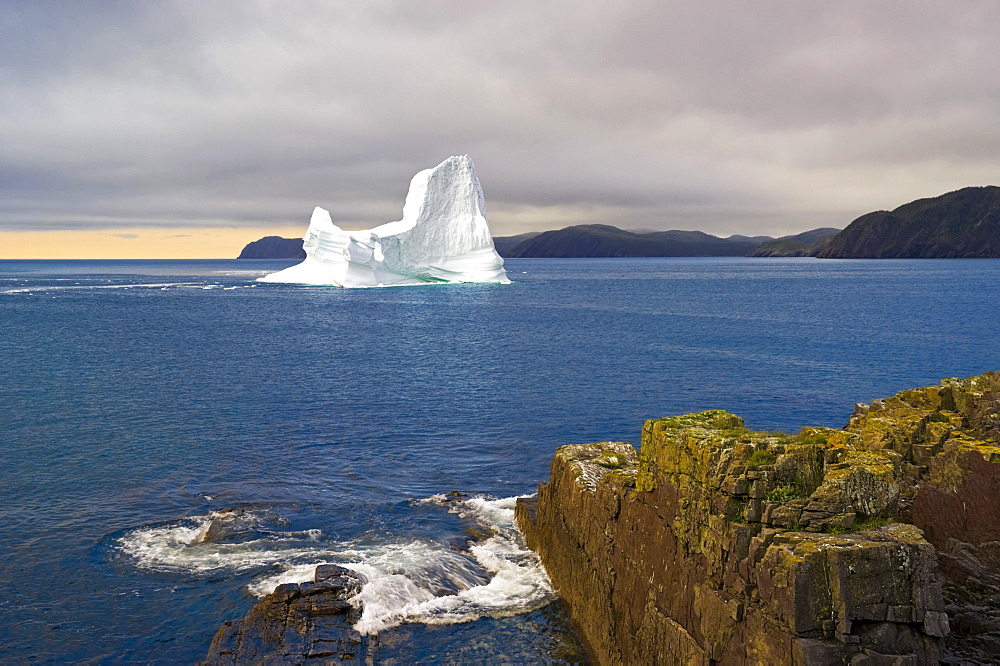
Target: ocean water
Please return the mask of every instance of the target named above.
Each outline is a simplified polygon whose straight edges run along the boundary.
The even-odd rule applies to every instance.
[[[192,662],[202,658],[221,622],[244,615],[259,596],[281,581],[304,580],[318,562],[339,562],[366,575],[364,631],[378,634],[384,659],[415,661],[574,661],[582,656],[544,574],[511,525],[512,498],[533,492],[558,445],[612,439],[636,442],[644,419],[711,408],[729,409],[758,429],[796,431],[804,425],[842,426],[855,404],[915,386],[1000,369],[1000,260],[853,260],[702,258],[697,259],[507,260],[512,285],[459,285],[351,290],[254,283],[254,278],[292,263],[259,261],[0,261],[0,653],[4,661],[95,661]],[[201,542],[213,517],[230,516],[233,533],[220,542]]]

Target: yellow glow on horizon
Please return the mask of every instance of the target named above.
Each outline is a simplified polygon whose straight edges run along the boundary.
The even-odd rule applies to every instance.
[[[246,244],[266,236],[280,236],[288,238],[301,238],[305,231],[304,225],[274,228],[252,227],[223,227],[127,228],[95,230],[0,232],[0,259],[217,259],[236,258]]]

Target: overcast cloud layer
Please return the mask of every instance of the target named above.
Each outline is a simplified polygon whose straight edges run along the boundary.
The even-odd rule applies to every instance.
[[[790,233],[820,226],[842,226],[861,213],[971,185],[1000,184],[999,3],[992,0],[869,2],[676,2],[654,1],[358,2],[251,0],[171,2],[6,0],[0,11],[0,231],[223,224],[305,225],[314,204],[330,208],[336,222],[355,228],[398,219],[410,176],[454,154],[469,153],[478,167],[495,235],[599,221],[628,228],[699,229],[716,233]]]

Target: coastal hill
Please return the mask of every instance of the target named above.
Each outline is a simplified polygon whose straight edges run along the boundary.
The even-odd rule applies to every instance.
[[[538,236],[543,232],[529,232],[505,237],[494,237],[493,240],[495,249],[500,256],[505,258],[510,256],[510,251],[523,242]]]
[[[292,239],[273,236],[268,236],[245,245],[237,259],[276,259],[293,258],[304,259],[306,255],[302,247],[303,239]],[[493,239],[496,251],[501,257],[505,257],[509,251],[522,242],[538,235],[543,232],[529,232],[522,234],[506,237],[497,237]]]
[[[594,224],[572,226],[558,230],[545,232],[522,242],[510,250],[506,256],[513,258],[628,257],[744,256],[762,242],[774,240],[767,236],[750,237],[740,236],[721,238],[698,231],[665,231],[638,233],[623,230],[612,226]]]
[[[530,232],[513,236],[493,237],[495,249],[500,256],[507,258],[636,257],[739,256],[745,255],[763,242],[775,240],[769,236],[749,236],[734,235],[727,238],[721,238],[699,231],[668,231],[636,232],[623,230],[609,225],[579,225],[546,232]],[[297,248],[301,251],[301,239],[286,239],[270,236],[246,245],[239,259],[286,258],[303,258],[305,253],[289,254]],[[826,230],[816,230],[798,235],[803,236]]]
[[[785,236],[774,240],[766,241],[761,243],[746,255],[752,257],[794,257],[815,256],[822,242],[842,231],[836,228],[819,228],[813,230],[794,235]]]
[[[597,224],[571,226],[557,230],[493,238],[495,247],[500,257],[519,258],[679,257],[717,256],[853,258],[951,258],[1000,257],[1000,186],[967,187],[936,197],[917,200],[890,211],[875,211],[859,217],[844,229],[822,228],[775,239],[768,236],[732,236],[722,238],[698,231],[626,231],[613,226]],[[287,239],[271,236],[248,244],[238,258],[304,258],[300,239]]]
[[[284,238],[276,236],[266,236],[245,246],[237,259],[304,259],[306,254],[303,248],[303,238]]]
[[[967,187],[933,198],[921,199],[901,206],[890,212],[880,211],[870,213],[856,219],[840,233],[830,238],[819,246],[815,255],[821,258],[949,258],[1000,257],[1000,186]]]

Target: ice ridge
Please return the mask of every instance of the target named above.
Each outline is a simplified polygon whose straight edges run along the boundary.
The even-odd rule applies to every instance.
[[[258,279],[263,282],[364,287],[466,282],[509,284],[501,258],[495,250],[486,215],[482,190],[470,156],[452,156],[434,168],[421,171],[412,178],[404,205],[402,219],[362,231],[344,231],[334,224],[328,211],[317,206],[313,212],[303,245],[308,257],[299,264]]]

